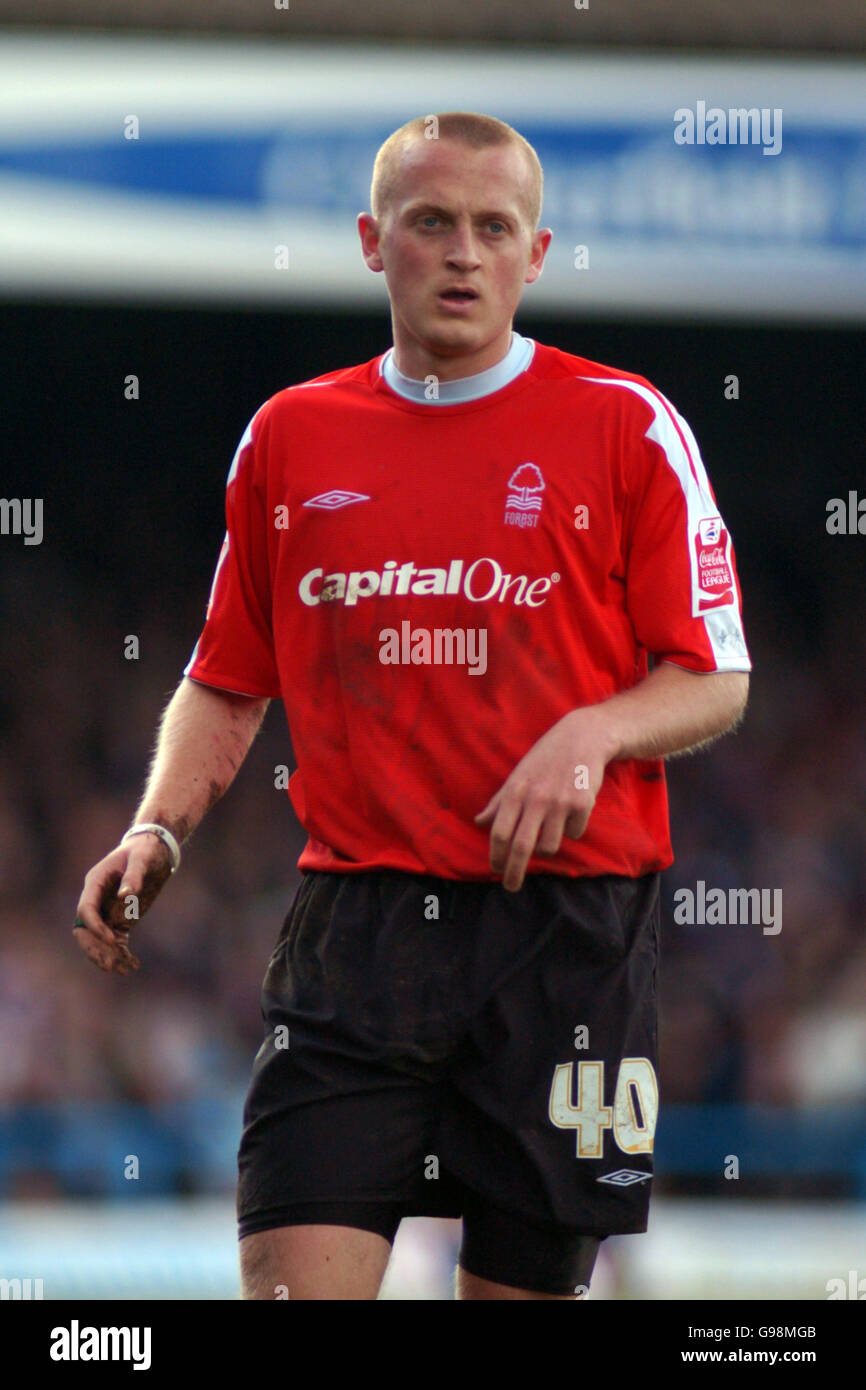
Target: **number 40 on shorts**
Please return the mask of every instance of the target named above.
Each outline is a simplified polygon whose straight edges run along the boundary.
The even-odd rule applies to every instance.
[[[556,1065],[549,1098],[549,1117],[555,1127],[576,1130],[576,1153],[578,1158],[602,1158],[605,1129],[612,1129],[615,1142],[622,1152],[630,1154],[652,1153],[658,1112],[658,1085],[655,1070],[648,1058],[623,1058],[620,1063],[612,1106],[604,1104],[604,1061],[581,1060],[577,1064],[577,1100],[573,1100],[574,1062]]]

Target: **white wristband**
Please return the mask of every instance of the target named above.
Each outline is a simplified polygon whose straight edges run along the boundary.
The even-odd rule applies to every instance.
[[[124,835],[120,843],[122,844],[137,834],[150,833],[157,835],[168,848],[172,858],[171,874],[175,872],[179,866],[181,861],[180,849],[174,836],[162,826],[152,823],[141,823],[131,827]]]

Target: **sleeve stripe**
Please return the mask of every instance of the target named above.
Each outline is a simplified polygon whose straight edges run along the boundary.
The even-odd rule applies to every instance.
[[[700,477],[690,448],[686,438],[686,433],[682,427],[685,423],[672,405],[660,392],[655,392],[656,396],[666,410],[677,433],[689,463],[694,478],[699,486],[709,491],[708,477],[701,463],[701,471],[702,477]],[[692,434],[692,442],[695,443],[694,438]],[[695,450],[700,460],[699,452]]]
[[[595,378],[585,377],[580,379],[598,384],[619,386],[631,390],[647,402],[654,411],[654,422],[646,432],[647,436],[660,444],[672,469],[676,472],[688,501],[689,491],[681,463],[686,462],[701,495],[702,504],[716,509],[707,475],[693,435],[671,404],[661,393],[641,383],[617,378]],[[664,413],[667,422],[675,431],[685,459],[677,458],[677,451],[669,448],[663,437],[665,431],[660,426],[660,406]],[[686,431],[694,449],[696,460],[687,442]]]
[[[740,614],[736,581],[731,603],[719,609],[701,612],[699,606],[702,595],[697,557],[691,538],[697,533],[699,520],[720,515],[695,438],[686,422],[660,392],[642,383],[620,378],[602,378],[582,377],[581,380],[626,388],[646,401],[653,411],[653,420],[644,435],[660,446],[682,489],[686,507],[686,545],[690,566],[693,616],[701,618],[718,669],[731,669],[731,661],[743,662],[739,669],[749,669],[747,652]]]
[[[249,422],[239,443],[235,452],[226,480],[226,489],[233,480],[237,473],[241,457],[246,448],[252,443],[252,430],[255,416]]]

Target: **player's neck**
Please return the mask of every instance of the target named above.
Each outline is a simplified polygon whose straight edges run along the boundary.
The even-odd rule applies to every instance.
[[[391,359],[397,369],[404,377],[423,382],[433,375],[441,382],[455,381],[474,376],[486,371],[502,362],[512,346],[512,331],[510,324],[503,334],[477,352],[458,356],[441,356],[427,350],[419,343],[401,341],[400,335],[396,334]]]

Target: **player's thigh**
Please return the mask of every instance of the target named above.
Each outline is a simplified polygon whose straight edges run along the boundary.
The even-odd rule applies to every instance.
[[[243,1300],[373,1300],[377,1297],[390,1255],[391,1245],[385,1237],[372,1231],[343,1226],[303,1224],[269,1229],[246,1236],[240,1241],[240,1258]]]

